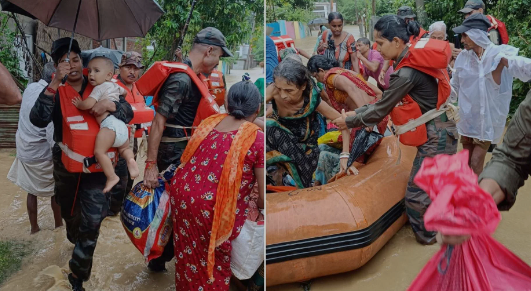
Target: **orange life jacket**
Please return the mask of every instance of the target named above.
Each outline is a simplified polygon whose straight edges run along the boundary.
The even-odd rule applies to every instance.
[[[63,119],[63,127],[62,142],[58,144],[62,150],[62,161],[65,167],[69,172],[78,173],[84,172],[85,173],[102,172],[102,168],[96,161],[94,157],[94,153],[96,137],[100,130],[100,126],[93,115],[87,110],[79,110],[72,104],[72,100],[76,97],[80,97],[84,100],[89,96],[94,87],[88,83],[82,96],[70,85],[67,83],[58,88]],[[116,148],[110,148],[107,154],[115,166],[118,159],[118,152]]]
[[[503,22],[490,15],[487,15],[488,20],[490,21],[492,26],[487,30],[489,31],[495,28],[499,32],[502,44],[508,44],[509,40],[509,36],[507,31],[506,26]]]
[[[278,59],[279,63],[281,60],[279,53],[282,49],[285,49],[289,47],[296,49],[295,46],[294,40],[288,35],[281,35],[283,36],[275,37],[271,36],[271,38],[274,42],[276,47]],[[299,54],[298,52],[297,50],[297,54]]]
[[[197,75],[187,64],[162,61],[154,63],[152,67],[147,71],[143,75],[136,83],[137,88],[142,95],[147,96],[153,96],[153,103],[157,108],[158,104],[158,94],[164,83],[169,76],[174,73],[184,73],[188,75],[200,91],[201,97],[192,127],[196,127],[205,119],[212,115],[219,113],[219,107],[215,99],[211,94],[208,88],[208,79],[201,74]]]
[[[143,131],[146,130],[148,135],[151,128],[151,124],[154,117],[154,110],[146,106],[144,98],[140,93],[137,88],[134,82],[131,90],[122,82],[117,79],[117,75],[111,80],[124,88],[127,93],[125,97],[126,101],[131,105],[134,115],[133,119],[128,124],[135,126],[135,132],[134,136],[137,138],[143,137],[142,136]]]
[[[395,72],[399,70],[403,67],[409,67],[417,70],[436,78],[438,82],[438,91],[437,110],[445,103],[451,92],[448,73],[446,69],[449,60],[451,56],[451,50],[448,42],[432,39],[422,39],[409,47],[409,51],[396,67]],[[390,114],[393,123],[398,126],[403,125],[423,115],[417,102],[408,94],[397,104]],[[402,134],[399,137],[400,142],[406,145],[413,146],[419,146],[427,142],[427,132],[426,125],[422,124],[409,131]]]
[[[219,106],[225,105],[224,104],[226,93],[226,89],[225,84],[223,80],[223,73],[217,70],[213,70],[208,79],[208,87],[210,91],[211,95],[215,96],[215,100],[218,105]]]

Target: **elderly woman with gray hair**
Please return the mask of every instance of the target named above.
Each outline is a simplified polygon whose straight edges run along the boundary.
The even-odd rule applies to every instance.
[[[16,157],[9,171],[7,178],[28,193],[27,200],[27,209],[29,217],[32,235],[40,230],[37,220],[37,197],[50,197],[53,211],[56,228],[63,225],[60,212],[60,207],[56,202],[54,196],[54,186],[52,154],[54,128],[52,122],[46,128],[39,128],[33,125],[29,120],[30,112],[39,95],[51,81],[52,75],[55,71],[54,63],[50,62],[45,65],[43,72],[42,79],[37,82],[29,84],[23,94],[22,102],[19,116],[18,129],[16,133]]]

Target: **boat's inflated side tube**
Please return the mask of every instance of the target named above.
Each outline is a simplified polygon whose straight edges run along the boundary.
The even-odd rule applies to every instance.
[[[327,185],[279,193],[267,193],[266,238],[266,265],[267,287],[286,283],[306,281],[313,278],[355,270],[369,261],[404,224],[407,220],[403,200],[412,165],[417,149],[397,143],[395,136],[384,137],[382,142],[371,156],[366,165],[359,166],[359,175],[345,177]]]

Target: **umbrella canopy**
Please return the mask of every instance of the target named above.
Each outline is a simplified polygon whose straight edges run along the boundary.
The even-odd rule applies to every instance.
[[[123,54],[123,52],[118,50],[114,50],[100,46],[100,47],[90,50],[86,50],[81,52],[81,57],[83,61],[83,67],[87,67],[90,60],[95,57],[105,57],[110,59],[113,63],[115,68],[119,68],[118,67],[121,61],[121,58]]]
[[[11,12],[17,14],[23,15],[29,17],[33,19],[36,19],[36,17],[26,11],[25,10],[10,2],[5,0],[0,0],[0,4],[3,12]]]
[[[33,16],[43,22],[45,25],[62,29],[69,31],[73,30],[77,12],[78,6],[81,1],[80,11],[77,22],[76,33],[89,37],[96,40],[100,40],[124,37],[144,37],[153,24],[161,17],[164,12],[160,6],[153,0],[131,0],[111,1],[70,0],[34,0],[30,1],[24,0],[1,0],[4,2],[10,2],[27,13],[16,12],[16,13]]]

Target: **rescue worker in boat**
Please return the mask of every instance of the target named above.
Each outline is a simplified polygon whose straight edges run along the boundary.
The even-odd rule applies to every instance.
[[[131,94],[129,98],[126,95],[126,100],[136,97],[144,98],[137,89],[135,83],[139,78],[141,70],[145,67],[142,64],[142,57],[138,52],[130,51],[132,52],[127,52],[122,55],[121,63],[119,65],[119,74],[116,78],[116,82],[125,89],[128,95]],[[128,194],[131,190],[134,182],[129,176],[124,158],[120,158],[115,169],[116,174],[120,177],[120,181],[111,191],[111,204],[109,214],[110,216],[117,215],[121,209],[124,196]],[[136,160],[138,149],[138,143],[135,137],[133,145],[133,150]]]
[[[71,272],[68,276],[73,291],[84,290],[82,284],[90,278],[94,252],[97,242],[101,223],[106,216],[109,209],[110,195],[102,193],[106,182],[106,177],[103,172],[91,173],[72,173],[67,171],[61,159],[62,151],[58,144],[63,138],[63,126],[63,114],[61,110],[61,102],[69,102],[76,96],[61,96],[58,91],[64,76],[68,75],[65,86],[70,86],[82,96],[87,94],[86,90],[88,82],[87,77],[83,76],[79,44],[73,39],[70,55],[67,55],[70,41],[70,36],[53,41],[51,55],[56,67],[55,77],[39,96],[30,113],[30,121],[37,127],[44,128],[52,121],[54,125],[54,138],[55,144],[52,150],[54,167],[53,172],[55,183],[55,198],[61,209],[61,216],[65,221],[68,240],[75,245],[69,264]],[[117,118],[127,123],[133,118],[133,112],[131,107],[125,100],[124,96],[120,96],[120,102],[105,100],[100,101],[92,108],[91,113],[96,116],[109,112]],[[70,62],[64,61],[68,57]]]
[[[11,105],[20,104],[22,100],[22,96],[18,87],[6,67],[0,62],[0,104]]]
[[[401,125],[433,109],[438,108],[438,104],[446,102],[444,94],[438,95],[438,84],[444,84],[449,89],[446,70],[431,69],[426,71],[431,74],[420,72],[409,60],[409,41],[414,29],[412,21],[408,24],[401,18],[395,15],[389,15],[381,18],[374,27],[374,38],[378,45],[378,50],[386,60],[394,60],[395,72],[391,75],[389,88],[383,93],[382,99],[373,104],[369,104],[348,113],[333,121],[340,129],[355,128],[360,126],[373,127],[389,114],[395,125]],[[436,241],[434,232],[427,231],[424,226],[423,216],[431,201],[427,194],[414,183],[413,179],[420,167],[424,158],[434,156],[438,154],[455,154],[457,150],[457,140],[458,136],[455,122],[448,119],[447,114],[443,113],[437,117],[416,127],[414,131],[407,131],[400,136],[401,142],[407,145],[416,145],[418,149],[413,165],[405,196],[406,211],[417,241],[422,244],[434,244]],[[409,106],[414,106],[416,111],[420,111],[415,117],[403,111]],[[427,136],[420,136],[419,133],[427,132]]]
[[[517,193],[531,174],[531,135],[531,91],[529,91],[526,97],[519,106],[509,124],[502,143],[496,147],[493,151],[491,160],[487,164],[478,179],[480,188],[491,194],[500,211],[507,211],[514,205]],[[446,235],[442,233],[442,243],[453,245],[460,244],[470,238],[470,235],[460,236]]]
[[[158,97],[158,105],[148,140],[148,150],[144,175],[144,185],[151,188],[157,187],[159,173],[165,170],[172,164],[180,164],[180,160],[188,141],[192,134],[191,130],[202,96],[197,86],[186,73],[172,73],[163,84]],[[233,56],[226,46],[226,39],[218,29],[211,27],[207,27],[199,32],[195,37],[188,59],[183,61],[197,74],[209,75],[218,63],[220,58]],[[165,263],[170,261],[174,255],[173,241],[170,239],[161,257],[149,261],[148,267],[151,271],[161,272],[166,270]]]

